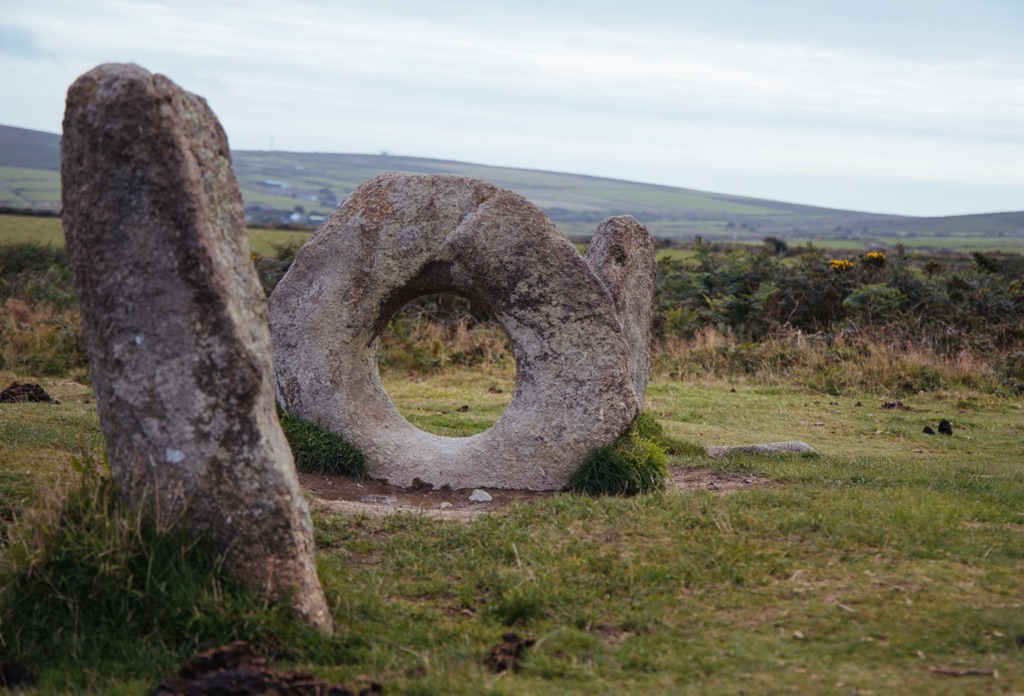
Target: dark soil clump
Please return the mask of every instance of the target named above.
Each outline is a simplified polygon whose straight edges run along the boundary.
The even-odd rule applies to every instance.
[[[14,662],[0,663],[0,689],[8,689],[23,688],[31,686],[34,682],[34,677],[30,671],[21,664]]]
[[[525,650],[534,645],[535,641],[531,639],[523,639],[515,633],[508,633],[503,636],[503,642],[493,648],[484,659],[485,666],[497,673],[508,671],[515,673],[519,672],[522,666],[521,659]]]
[[[153,696],[183,696],[197,694],[220,694],[238,696],[364,696],[383,693],[382,687],[376,683],[355,692],[336,684],[330,684],[305,673],[297,672],[279,673],[271,667],[266,659],[259,654],[253,646],[243,641],[237,642],[196,655],[176,674],[162,681],[153,692]]]
[[[60,404],[59,402],[51,397],[44,391],[40,385],[33,383],[22,383],[14,382],[0,393],[0,403],[30,403],[28,402]]]

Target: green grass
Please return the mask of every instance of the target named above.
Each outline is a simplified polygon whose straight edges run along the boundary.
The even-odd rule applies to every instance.
[[[297,470],[301,471],[332,475],[341,475],[362,480],[367,476],[365,456],[354,446],[338,435],[322,429],[316,425],[279,413],[281,425],[293,455]]]
[[[273,256],[278,248],[293,246],[301,246],[310,236],[312,232],[294,231],[290,230],[253,228],[249,230],[250,241],[254,253],[265,256]]]
[[[3,637],[1,660],[26,667],[37,676],[40,693],[87,690],[106,686],[111,674],[171,673],[198,649],[246,637],[267,651],[290,650],[312,636],[283,606],[269,607],[255,595],[239,590],[221,570],[221,556],[203,541],[193,541],[183,523],[175,521],[159,526],[126,508],[106,472],[89,456],[73,462],[75,471],[66,487],[48,493],[39,507],[5,529],[4,548],[0,561],[0,626]]]
[[[10,215],[0,215],[0,244],[14,244],[33,243],[43,246],[64,247],[63,230],[60,219],[55,217],[45,217]]]
[[[13,512],[30,506],[35,496],[47,483],[55,480],[73,455],[80,455],[83,444],[95,458],[102,452],[102,439],[91,388],[76,383],[44,378],[31,378],[0,370],[0,390],[15,382],[33,381],[41,383],[49,394],[61,404],[0,404],[0,518],[8,519]]]
[[[590,495],[611,495],[628,496],[665,491],[668,474],[666,466],[667,446],[662,442],[663,428],[653,417],[642,412],[629,429],[613,443],[595,448],[572,474],[568,487],[571,492]]]
[[[393,694],[562,693],[1010,693],[1024,690],[1024,475],[1020,473],[1021,400],[967,392],[940,392],[903,399],[917,411],[883,410],[884,395],[859,394],[838,398],[790,387],[716,381],[698,385],[655,379],[646,406],[673,440],[668,468],[703,467],[724,476],[753,477],[764,485],[721,495],[699,490],[601,498],[563,494],[503,509],[468,523],[407,515],[380,517],[314,512],[320,571],[340,632],[322,643],[259,609],[246,609],[230,635],[263,641],[282,666],[294,665],[347,684],[367,674]],[[43,383],[65,402],[61,407],[0,406],[0,471],[29,476],[13,486],[0,479],[14,510],[32,507],[26,494],[58,474],[84,430],[90,451],[98,452],[96,417],[81,388]],[[191,648],[209,647],[228,633],[180,630],[181,617],[163,634],[135,630],[121,641],[99,630],[107,654],[83,674],[67,660],[69,642],[61,642],[36,694],[85,687],[107,693],[144,693]],[[384,372],[384,383],[401,411],[420,427],[442,433],[474,431],[498,417],[510,393],[511,373],[453,368],[423,376]],[[820,457],[706,459],[693,444],[740,444],[800,438],[818,449]],[[525,654],[521,673],[501,676],[487,672],[481,660],[508,629],[537,641]],[[925,436],[920,428],[944,416],[953,422],[954,436]],[[944,677],[932,668],[996,670],[999,676]],[[199,592],[186,602],[221,627]]]

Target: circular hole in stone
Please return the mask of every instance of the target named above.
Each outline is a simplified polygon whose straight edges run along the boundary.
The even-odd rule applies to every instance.
[[[499,418],[511,399],[515,381],[515,361],[506,331],[488,313],[462,297],[451,294],[435,294],[421,297],[409,302],[395,314],[381,340],[378,364],[383,386],[399,412],[415,427],[434,434],[450,437],[466,437],[485,431]]]

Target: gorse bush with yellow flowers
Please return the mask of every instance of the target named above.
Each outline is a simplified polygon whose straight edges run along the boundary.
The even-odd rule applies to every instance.
[[[1024,339],[1024,291],[1019,258],[999,259],[976,253],[971,267],[944,274],[934,260],[924,259],[918,264],[900,247],[890,255],[876,250],[855,258],[831,258],[809,245],[793,258],[783,259],[768,250],[731,249],[719,251],[697,239],[695,260],[664,258],[658,262],[657,297],[657,323],[659,335],[687,337],[709,328],[752,342],[785,330],[827,334],[854,329],[880,329],[914,335],[919,341],[936,342],[952,352],[967,346],[990,346],[996,349],[1013,349]]]
[[[1024,390],[1024,259],[975,253],[964,267],[949,270],[935,258],[915,260],[900,247],[890,254],[876,250],[855,258],[832,258],[809,246],[793,257],[782,259],[770,250],[716,249],[698,240],[694,260],[661,259],[658,264],[656,325],[660,342],[654,365],[674,378],[747,378],[766,383],[796,382],[814,390],[836,394],[852,390],[912,393],[947,387],[960,387],[1020,395]]]

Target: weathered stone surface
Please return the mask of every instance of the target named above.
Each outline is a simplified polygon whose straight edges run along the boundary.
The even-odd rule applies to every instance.
[[[656,268],[653,242],[647,229],[631,216],[616,216],[605,219],[598,227],[586,253],[585,260],[612,295],[628,348],[628,363],[639,405],[642,409],[650,372],[650,355]]]
[[[719,458],[734,454],[776,455],[781,454],[817,454],[816,450],[802,441],[787,441],[781,442],[757,444],[738,446],[711,446],[705,447],[706,455],[711,458]]]
[[[265,301],[252,264],[239,190],[233,173],[225,134],[204,100],[135,65],[103,65],[81,76],[69,89],[62,142],[63,224],[81,310],[90,370],[112,473],[123,495],[167,520],[183,513],[195,532],[214,536],[226,553],[227,566],[242,583],[275,596],[293,592],[297,609],[312,623],[329,631],[331,620],[315,570],[310,518],[297,481],[291,454],[276,418]]]
[[[638,405],[627,363],[627,348],[612,297],[576,250],[541,211],[517,194],[474,179],[437,175],[383,174],[360,186],[300,251],[291,269],[269,299],[278,399],[288,413],[341,434],[366,454],[370,476],[401,486],[424,483],[455,488],[561,489],[590,448],[613,441],[637,417]],[[444,292],[464,296],[486,308],[508,333],[517,365],[515,391],[502,417],[488,431],[468,438],[442,438],[416,429],[399,414],[382,387],[378,371],[379,340],[395,311],[417,296]]]

